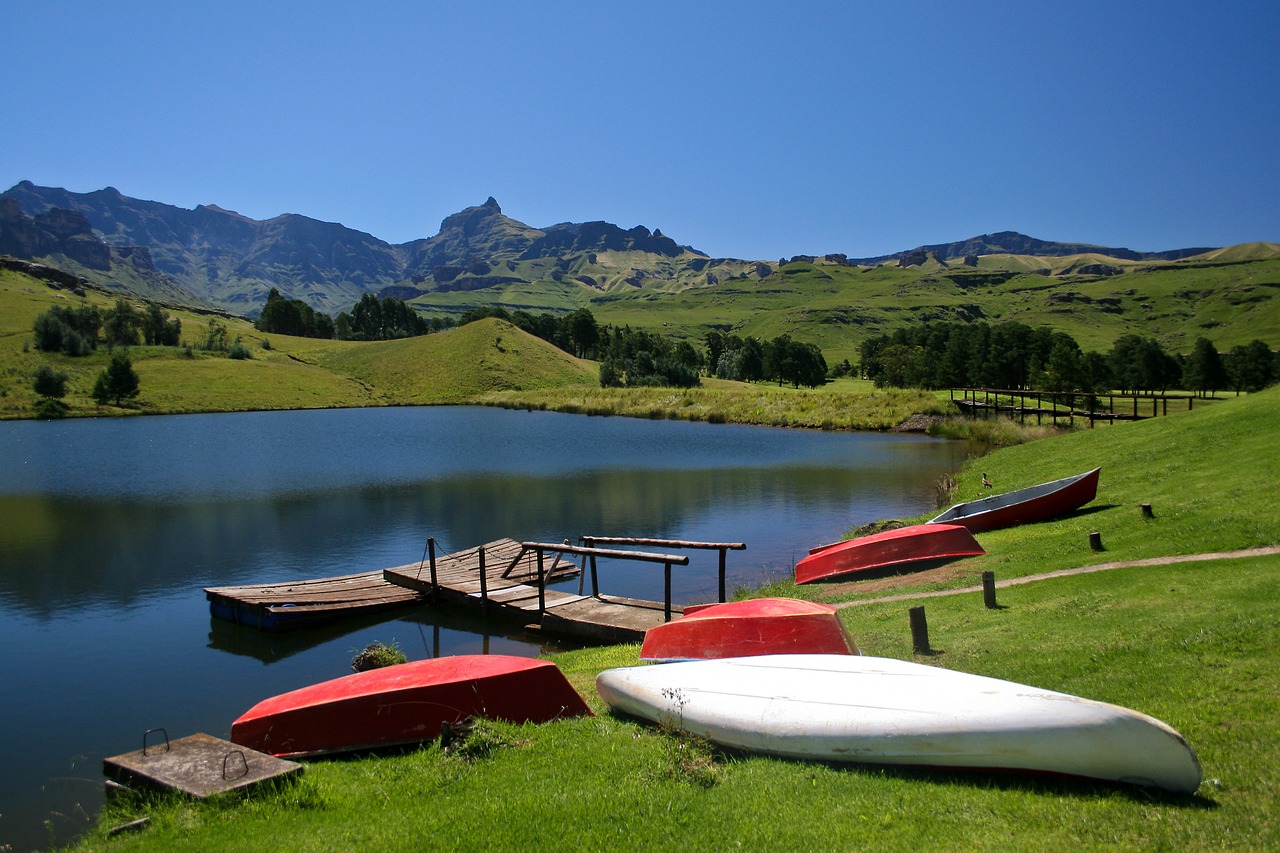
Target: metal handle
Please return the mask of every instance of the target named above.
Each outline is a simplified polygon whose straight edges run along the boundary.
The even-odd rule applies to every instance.
[[[155,732],[159,732],[163,734],[164,738],[164,751],[168,752],[170,749],[169,739],[166,730],[162,727],[155,727],[144,732],[143,747],[142,751],[144,756],[148,756],[148,736]]]
[[[248,775],[249,771],[246,757],[243,751],[236,749],[228,752],[224,758],[222,773],[224,780],[231,780],[228,776],[228,763],[233,755],[239,755],[243,767],[243,772],[235,778],[242,778]]]

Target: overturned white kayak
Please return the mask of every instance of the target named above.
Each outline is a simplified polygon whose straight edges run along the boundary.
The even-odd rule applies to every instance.
[[[1123,707],[1021,684],[892,659],[839,655],[772,655],[621,668],[604,671],[596,679],[599,696],[614,710],[654,722],[675,726],[724,746],[795,758],[933,767],[1050,773],[1157,787],[1180,793],[1194,793],[1202,777],[1197,755],[1177,731],[1157,719]]]

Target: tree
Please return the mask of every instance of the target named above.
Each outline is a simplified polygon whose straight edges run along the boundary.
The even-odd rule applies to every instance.
[[[100,405],[104,405],[109,401],[114,401],[114,405],[120,406],[122,400],[136,398],[139,393],[140,379],[133,369],[127,350],[121,349],[112,352],[109,364],[98,376],[91,394]]]
[[[122,298],[116,301],[115,306],[103,315],[103,333],[108,347],[129,346],[138,343],[140,331],[143,326],[143,318],[130,302]]]
[[[1058,392],[1073,391],[1082,388],[1082,354],[1076,341],[1067,334],[1058,332],[1053,334],[1053,343],[1038,385],[1045,390]]]
[[[226,326],[212,317],[208,322],[205,341],[202,349],[213,352],[222,352],[228,350],[228,332]]]
[[[87,355],[95,349],[99,330],[102,324],[102,317],[96,307],[84,306],[74,309],[61,306],[54,306],[37,317],[33,324],[36,348],[48,352],[61,352],[75,357]]]
[[[1211,341],[1203,336],[1196,340],[1193,351],[1187,358],[1183,366],[1183,381],[1187,388],[1202,395],[1213,394],[1228,384],[1227,371],[1220,355]]]
[[[565,317],[561,322],[558,336],[562,335],[567,345],[567,351],[580,358],[588,358],[597,347],[600,337],[599,327],[592,313],[587,308],[580,308]]]
[[[35,372],[33,387],[34,391],[43,397],[53,399],[65,397],[68,376],[63,372],[54,370],[50,365],[42,364]]]
[[[180,340],[181,328],[181,322],[176,318],[171,318],[157,303],[149,303],[141,319],[141,326],[143,341],[146,345],[169,346],[177,346]]]
[[[1231,386],[1238,394],[1240,391],[1255,392],[1267,386],[1280,377],[1280,367],[1277,363],[1277,357],[1266,343],[1258,338],[1247,344],[1236,346],[1228,353],[1225,364]]]
[[[707,363],[709,370],[713,372],[717,370],[721,355],[726,351],[726,335],[719,331],[713,330],[704,335],[704,341],[706,352]]]

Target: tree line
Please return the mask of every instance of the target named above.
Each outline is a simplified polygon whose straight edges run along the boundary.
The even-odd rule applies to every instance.
[[[1280,379],[1280,360],[1262,340],[1235,347],[1224,357],[1208,339],[1199,337],[1189,355],[1170,354],[1153,338],[1132,334],[1122,335],[1107,352],[1084,351],[1068,333],[1011,322],[1001,324],[936,322],[903,328],[865,341],[861,344],[859,372],[878,386],[931,388],[984,387],[1018,390],[1100,393],[1112,390],[1135,393],[1153,393],[1181,387],[1206,395],[1222,390],[1254,391]]]
[[[48,352],[58,352],[75,357],[88,355],[96,350],[100,342],[110,348],[139,344],[169,346],[177,346],[181,335],[181,321],[172,317],[158,304],[150,303],[141,311],[126,299],[118,299],[113,307],[104,311],[94,306],[67,307],[53,306],[38,316],[33,323],[34,344],[37,349]]]

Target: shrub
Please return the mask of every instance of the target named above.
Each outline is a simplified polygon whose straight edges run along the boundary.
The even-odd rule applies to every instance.
[[[370,644],[355,656],[351,662],[352,669],[357,672],[361,672],[373,669],[405,663],[407,658],[393,640],[390,646],[375,642]]]
[[[253,359],[252,353],[239,337],[238,337],[228,350],[228,357],[236,360]]]

